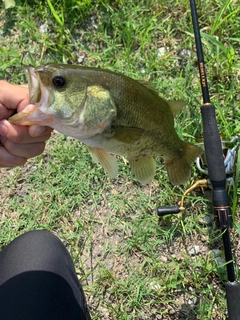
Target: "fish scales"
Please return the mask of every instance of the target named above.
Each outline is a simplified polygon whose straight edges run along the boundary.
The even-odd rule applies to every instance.
[[[100,75],[96,82],[110,92],[116,104],[118,112],[117,118],[114,122],[114,126],[121,126],[141,128],[143,129],[145,134],[142,138],[143,149],[146,151],[151,148],[152,155],[160,155],[163,147],[168,152],[174,150],[174,146],[170,147],[169,144],[169,139],[165,138],[168,135],[174,135],[176,139],[179,139],[173,127],[173,116],[169,108],[166,103],[161,101],[162,105],[159,102],[159,96],[154,92],[148,89],[140,83],[136,82],[135,80],[129,81],[130,78],[109,72],[107,74],[109,81],[106,81],[106,72],[100,72],[104,75]],[[99,136],[98,143],[103,140],[102,136]],[[125,152],[124,156],[131,156]],[[106,138],[108,138],[108,132],[106,132]],[[107,148],[111,151],[111,146]],[[136,115],[136,106],[138,106]],[[94,77],[93,73],[90,77]],[[164,131],[165,135],[161,135]],[[109,141],[109,145],[111,145],[111,141]],[[119,153],[123,153],[122,149]],[[107,147],[106,142],[104,147]],[[136,152],[135,150],[130,153]],[[99,71],[97,69],[93,71]]]

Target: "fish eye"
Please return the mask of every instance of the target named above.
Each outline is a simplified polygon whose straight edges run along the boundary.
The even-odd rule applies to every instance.
[[[59,75],[57,75],[53,77],[52,82],[55,86],[60,87],[64,85],[65,84],[65,80],[63,76]]]

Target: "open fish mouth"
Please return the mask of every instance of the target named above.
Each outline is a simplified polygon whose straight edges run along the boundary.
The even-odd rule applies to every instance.
[[[25,72],[27,76],[28,81],[29,97],[30,103],[25,109],[9,118],[9,122],[13,124],[22,125],[52,125],[53,121],[53,117],[47,108],[48,104],[53,102],[53,100],[50,96],[50,92],[41,82],[39,75],[35,70],[35,68],[31,66],[25,67]]]
[[[32,103],[36,103],[40,102],[41,98],[41,84],[38,73],[36,73],[34,67],[30,66],[26,67],[25,68],[25,72],[27,76],[28,82],[29,94],[30,102]]]

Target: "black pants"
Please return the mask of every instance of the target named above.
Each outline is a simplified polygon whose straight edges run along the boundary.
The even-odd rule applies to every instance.
[[[85,296],[74,269],[73,263],[68,252],[60,240],[48,231],[31,231],[17,238],[4,248],[0,254],[0,320],[87,320],[91,319],[86,304]]]

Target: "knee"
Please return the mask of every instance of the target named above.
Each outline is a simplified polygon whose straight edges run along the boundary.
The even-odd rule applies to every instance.
[[[19,273],[25,272],[31,270],[41,270],[55,272],[55,271],[60,274],[60,269],[65,262],[64,261],[69,259],[69,254],[66,249],[62,242],[56,236],[49,232],[44,230],[38,230],[34,231],[30,231],[20,236],[14,240],[3,249],[1,253],[1,256],[5,264],[0,265],[0,271],[9,275],[13,276]]]
[[[18,253],[17,256],[39,257],[43,256],[48,257],[55,256],[56,258],[59,254],[63,254],[66,249],[65,247],[59,238],[48,231],[44,230],[35,230],[24,233],[12,241],[12,242],[3,250],[13,254]]]
[[[60,239],[56,236],[50,232],[46,230],[31,230],[21,235],[13,241],[18,241],[16,242],[27,244],[27,243],[32,246],[35,245],[42,245],[40,246],[48,245],[48,246],[52,244],[54,245],[57,243],[63,245]]]
[[[37,255],[41,256],[42,255],[51,257],[53,255],[55,256],[60,253],[61,254],[66,250],[65,247],[59,238],[50,232],[46,230],[32,230],[34,231],[29,231],[20,236],[13,241],[13,242],[18,249],[20,251],[24,251],[37,256]]]

